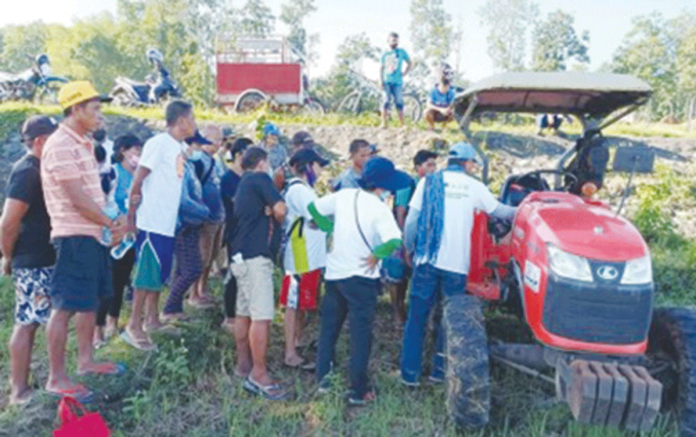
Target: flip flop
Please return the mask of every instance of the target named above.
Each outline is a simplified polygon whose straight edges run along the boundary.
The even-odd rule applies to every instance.
[[[295,365],[290,364],[286,362],[283,363],[286,367],[308,371],[314,371],[316,368],[316,363],[312,361],[307,360],[303,358],[302,361]]]
[[[243,378],[245,379],[249,377],[249,374],[244,374],[240,372],[235,368],[233,372],[233,375],[238,378]]]
[[[181,335],[181,330],[170,324],[166,323],[154,328],[144,327],[144,331],[149,334],[151,333],[155,333],[168,335],[172,335],[176,336]]]
[[[75,399],[79,402],[84,404],[87,403],[91,403],[94,399],[94,393],[82,385],[78,383],[74,388],[68,389],[48,390],[47,388],[45,391],[48,395],[61,399],[65,397],[71,397]]]
[[[120,333],[120,338],[125,342],[135,348],[142,351],[152,351],[157,349],[156,345],[146,340],[140,340],[136,339],[129,333],[127,329],[125,329]]]
[[[245,380],[242,386],[245,390],[253,394],[264,397],[269,400],[285,400],[289,398],[289,393],[285,392],[281,386],[277,384],[272,384],[264,386],[256,382],[249,375]]]
[[[192,307],[198,309],[211,309],[215,307],[217,303],[211,302],[204,302],[188,301],[187,299],[187,304]]]
[[[377,396],[374,390],[372,390],[364,394],[363,398],[355,398],[351,396],[348,397],[348,405],[356,407],[365,406],[376,401]],[[368,395],[372,395],[370,399],[366,399]]]
[[[108,368],[108,370],[102,371],[98,371],[76,372],[76,376],[85,376],[90,374],[95,375],[100,375],[121,376],[126,373],[127,368],[125,364],[121,363],[104,363],[104,368]]]

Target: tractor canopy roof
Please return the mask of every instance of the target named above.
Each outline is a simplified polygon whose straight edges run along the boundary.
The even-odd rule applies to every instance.
[[[456,113],[461,116],[465,114],[473,100],[476,104],[472,114],[490,111],[499,112],[514,112],[570,114],[589,119],[602,119],[617,110],[625,107],[644,104],[652,94],[652,89],[646,82],[629,75],[606,73],[560,72],[509,72],[492,76],[475,83],[457,95],[454,104]]]

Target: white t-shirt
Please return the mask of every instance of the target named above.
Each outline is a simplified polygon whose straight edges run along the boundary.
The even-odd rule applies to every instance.
[[[377,246],[394,239],[402,239],[402,234],[389,207],[375,195],[358,189],[346,188],[324,197],[315,202],[316,209],[322,216],[334,216],[333,237],[332,247],[327,258],[327,266],[325,276],[326,280],[338,280],[356,276],[375,279],[380,277],[380,265],[371,272],[364,266],[365,260]],[[365,242],[358,229],[356,218],[356,210],[362,232],[370,247]],[[356,193],[357,195],[357,209],[356,205]]]
[[[285,249],[284,258],[284,267],[286,271],[292,274],[315,270],[326,267],[327,252],[326,247],[326,235],[322,230],[312,229],[308,224],[313,219],[307,208],[309,204],[316,201],[318,197],[312,188],[298,179],[289,180],[289,187],[285,193],[284,198],[287,210],[284,231],[287,235],[292,225],[298,217],[304,217],[304,224],[302,230],[305,241],[305,248],[294,248],[289,236]],[[307,261],[308,270],[301,269],[302,262],[296,264],[294,254],[296,250],[300,250]]]
[[[458,171],[443,171],[445,187],[444,214],[442,235],[439,250],[433,266],[439,269],[464,275],[468,274],[470,262],[471,235],[475,210],[481,210],[489,214],[498,207],[498,203],[486,186],[474,178]],[[419,182],[409,205],[413,209],[422,210],[422,204],[426,179],[422,178]],[[423,264],[426,259],[415,259],[415,264]]]
[[[173,237],[175,232],[181,196],[184,167],[186,158],[184,154],[185,146],[167,133],[162,133],[153,137],[145,143],[139,162],[140,166],[147,168],[151,171],[143,181],[142,190],[142,199],[137,211],[136,224],[138,229],[163,235]]]

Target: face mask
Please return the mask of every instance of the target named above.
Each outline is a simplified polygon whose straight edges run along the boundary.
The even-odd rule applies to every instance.
[[[190,159],[196,161],[194,160],[198,160],[202,159],[204,153],[202,150],[198,149],[195,150],[190,153]]]
[[[224,160],[227,162],[232,162],[233,160],[232,152],[228,150],[224,155]]]
[[[385,202],[390,197],[391,193],[388,191],[382,191],[379,196],[381,201]]]
[[[133,155],[129,157],[128,160],[129,165],[133,168],[137,168],[137,167],[139,163],[139,158],[141,158],[137,155]]]

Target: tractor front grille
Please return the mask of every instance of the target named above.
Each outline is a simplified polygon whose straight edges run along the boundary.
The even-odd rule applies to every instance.
[[[549,332],[562,337],[585,342],[621,345],[638,343],[646,339],[651,320],[653,297],[653,284],[648,284],[635,286],[621,285],[618,281],[600,281],[597,277],[593,283],[564,279],[553,274],[549,277],[543,313],[543,324]]]

